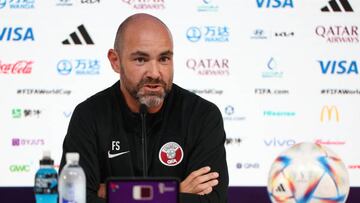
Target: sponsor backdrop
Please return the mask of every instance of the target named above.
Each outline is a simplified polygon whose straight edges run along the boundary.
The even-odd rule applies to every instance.
[[[172,31],[175,45],[175,83],[215,103],[222,112],[227,135],[226,146],[231,186],[265,186],[271,163],[280,152],[298,142],[307,141],[325,145],[341,156],[349,171],[351,186],[360,186],[360,151],[359,147],[360,99],[360,41],[360,0],[194,0],[190,1],[170,0],[57,0],[50,1],[30,0],[0,0],[0,83],[1,87],[0,112],[0,186],[32,186],[42,150],[50,149],[57,165],[60,161],[63,141],[72,112],[76,105],[93,94],[111,85],[118,80],[118,75],[112,71],[106,56],[108,49],[112,48],[116,30],[120,22],[130,15],[139,12],[150,13],[162,19]]]

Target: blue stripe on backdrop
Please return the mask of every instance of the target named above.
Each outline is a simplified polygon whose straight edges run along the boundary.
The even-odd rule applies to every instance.
[[[265,187],[229,187],[229,203],[270,203],[267,194]],[[33,187],[0,187],[0,202],[19,203],[34,203],[35,201],[33,193]],[[354,187],[356,188],[351,188],[349,197],[348,198],[347,203],[360,203],[360,187]]]

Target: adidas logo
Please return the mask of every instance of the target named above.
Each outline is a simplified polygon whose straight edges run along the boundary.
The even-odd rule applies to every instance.
[[[286,192],[285,188],[284,188],[283,184],[280,184],[275,190],[275,192]]]
[[[76,45],[83,45],[81,44],[93,45],[94,43],[91,38],[86,29],[84,25],[83,24],[79,26],[78,25],[78,30],[77,30],[83,39],[84,41],[84,43],[81,41],[79,37],[77,32],[76,31],[71,33],[70,36],[72,42]],[[66,45],[70,45],[71,44],[70,39],[64,39],[66,40],[62,41],[62,44]]]
[[[342,6],[343,11],[348,12],[353,12],[353,10],[351,6],[348,1],[349,0],[330,0],[329,2],[329,6],[326,6],[321,9],[322,12],[330,12],[330,8],[328,7],[331,7],[332,11],[337,12],[342,12],[341,8]]]

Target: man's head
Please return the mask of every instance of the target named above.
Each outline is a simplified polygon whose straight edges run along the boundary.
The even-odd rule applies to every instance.
[[[108,53],[108,57],[115,72],[120,73],[121,90],[130,109],[134,111],[138,111],[138,107],[142,103],[148,106],[150,112],[155,112],[160,109],[167,93],[171,90],[173,78],[173,45],[171,33],[167,27],[162,21],[155,17],[147,14],[136,14],[127,18],[118,28],[114,45],[114,49],[110,49]]]

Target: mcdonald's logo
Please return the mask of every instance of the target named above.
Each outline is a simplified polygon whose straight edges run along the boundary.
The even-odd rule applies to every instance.
[[[333,120],[333,115],[334,117],[333,111],[335,114],[336,122],[339,122],[340,118],[339,117],[339,112],[336,106],[332,106],[330,107],[326,105],[322,108],[321,112],[320,121],[323,123],[326,116],[329,121]]]

